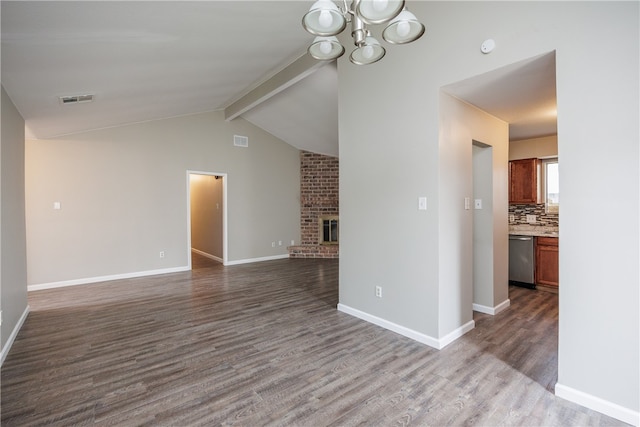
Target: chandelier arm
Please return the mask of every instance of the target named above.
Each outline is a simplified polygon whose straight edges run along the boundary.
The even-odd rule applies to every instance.
[[[352,11],[348,4],[347,0],[343,0],[343,13],[345,16],[346,19],[349,14],[352,14]]]
[[[363,46],[366,38],[369,34],[364,22],[355,14],[351,22],[352,26],[352,30],[351,35],[356,46],[361,47]]]

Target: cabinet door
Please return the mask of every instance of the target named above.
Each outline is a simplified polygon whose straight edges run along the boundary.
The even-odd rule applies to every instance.
[[[536,245],[536,284],[552,286],[559,286],[559,268],[558,247],[557,238],[538,238]]]
[[[541,192],[539,186],[540,162],[537,158],[530,159],[516,160],[509,162],[509,203],[516,204],[535,204],[540,202]]]

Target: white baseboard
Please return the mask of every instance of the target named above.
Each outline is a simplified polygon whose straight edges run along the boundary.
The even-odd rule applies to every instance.
[[[232,261],[227,261],[224,265],[226,266],[244,264],[258,262],[274,260],[290,258],[288,253],[284,254],[272,256],[256,258],[236,260]]]
[[[505,309],[510,306],[510,300],[508,299],[494,307],[491,307],[473,303],[473,310],[479,312],[492,315],[496,315]]]
[[[179,267],[144,271],[112,275],[94,277],[62,281],[31,285],[26,286],[28,291],[32,291],[56,288],[79,285],[89,284],[108,281],[133,278],[179,272],[189,271],[189,267],[185,266],[183,267]]]
[[[439,339],[440,346],[439,349],[443,348],[462,336],[471,330],[475,328],[475,322],[472,320],[459,327],[443,337]]]
[[[430,336],[413,330],[378,317],[339,303],[337,309],[340,311],[371,323],[409,338],[439,350],[443,348],[476,326],[473,320],[464,325],[443,337],[439,339]]]
[[[112,275],[85,278],[39,284],[27,285],[27,291],[33,291],[63,287],[89,284],[108,281],[141,277],[164,274],[188,271],[191,269],[187,266],[179,267],[144,271]],[[273,260],[289,258],[289,254],[282,254],[280,255],[258,258],[246,259],[226,262],[225,266]]]
[[[223,263],[223,259],[216,256],[200,250],[193,248],[191,248],[192,252],[194,252],[200,255],[213,260]]]
[[[27,305],[9,337],[6,343],[2,348],[0,355],[0,365],[1,367],[10,350],[30,311],[30,307]]]
[[[559,397],[617,419],[626,423],[636,426],[640,426],[640,412],[629,409],[616,404],[586,393],[558,383],[555,384],[555,395]]]

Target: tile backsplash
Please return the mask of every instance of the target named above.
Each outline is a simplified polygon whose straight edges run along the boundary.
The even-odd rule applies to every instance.
[[[547,214],[545,211],[545,204],[509,204],[509,219],[513,214],[514,220],[509,222],[510,225],[522,225],[529,224],[527,221],[527,215],[536,215],[536,220],[535,224],[530,224],[532,225],[552,227],[559,227],[559,214]]]

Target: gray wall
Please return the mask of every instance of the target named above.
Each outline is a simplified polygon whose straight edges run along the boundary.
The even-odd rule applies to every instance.
[[[447,178],[457,183],[461,178],[443,173],[439,93],[443,86],[529,58],[556,50],[559,155],[562,160],[563,218],[560,252],[559,386],[565,396],[575,399],[584,392],[592,404],[599,399],[637,414],[639,407],[639,234],[638,230],[639,154],[638,59],[639,55],[638,2],[409,2],[410,9],[428,25],[425,37],[412,45],[389,47],[387,57],[373,66],[357,67],[348,63],[348,53],[338,61],[339,80],[341,207],[342,229],[340,283],[340,303],[436,338],[447,332],[440,327],[447,316],[458,316],[457,307],[451,315],[440,313],[451,308],[441,302],[441,291],[448,286],[440,275],[443,264],[459,265],[465,254],[438,255],[442,242],[460,237],[450,232],[447,216],[460,218],[460,203],[450,205]],[[496,40],[497,47],[489,56],[479,52],[482,41],[490,37]],[[428,212],[416,211],[417,196],[428,196]],[[385,286],[384,298],[374,298],[375,284]],[[607,209],[593,209],[594,200],[606,199]],[[608,224],[605,232],[590,233],[594,224]],[[381,233],[377,224],[393,224]],[[605,220],[616,211],[616,221]],[[506,172],[501,179],[506,189]]]
[[[506,172],[508,145],[508,124],[443,92],[440,93],[439,124],[439,193],[438,202],[440,217],[438,230],[439,256],[438,272],[439,288],[439,338],[443,337],[472,320],[472,303],[492,308],[507,299],[508,282],[504,267],[492,262],[508,252],[507,221],[508,199],[502,177]],[[479,141],[492,147],[487,169],[482,177],[487,182],[482,195],[478,194],[485,202],[483,210],[475,210],[473,205],[475,181],[473,158],[473,141]],[[469,198],[469,209],[465,209],[465,198]],[[502,296],[502,301],[493,301],[496,296]],[[474,281],[481,275],[485,280]]]
[[[287,255],[286,246],[272,248],[271,241],[299,241],[299,151],[242,119],[225,122],[220,111],[100,130],[45,140],[28,140],[26,146],[26,164],[28,268],[28,285],[46,284],[180,268],[188,266],[187,171],[226,173],[228,198],[228,261],[232,263]],[[248,136],[249,148],[233,147],[233,134]],[[61,210],[53,210],[53,202],[61,202]],[[160,250],[165,252],[165,258],[158,257]]]
[[[5,346],[13,333],[17,333],[17,326],[27,311],[26,247],[25,214],[24,143],[24,121],[2,86],[1,93],[1,112],[0,181],[1,188],[0,205],[0,217],[1,221],[0,232],[0,305],[3,318],[0,334],[0,348],[2,348],[2,355],[6,357],[6,350]]]

